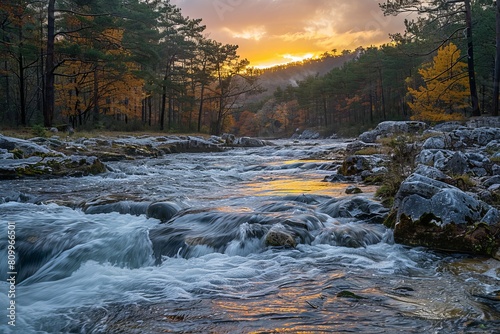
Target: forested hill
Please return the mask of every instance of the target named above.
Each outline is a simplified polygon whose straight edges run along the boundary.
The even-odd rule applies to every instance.
[[[302,61],[279,65],[264,69],[253,69],[254,73],[259,76],[259,83],[266,91],[258,97],[272,95],[278,87],[284,88],[289,85],[297,87],[299,82],[304,80],[308,77],[313,76],[323,76],[335,68],[341,67],[346,62],[355,58],[358,53],[357,51],[355,52],[345,52],[341,55],[334,55],[326,53],[320,58],[309,59]]]

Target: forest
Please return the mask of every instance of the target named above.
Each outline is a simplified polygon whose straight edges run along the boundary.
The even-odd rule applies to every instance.
[[[165,0],[8,0],[0,2],[0,123],[4,127],[24,127],[35,126],[97,130],[149,130],[175,132],[194,132],[218,135],[229,132],[239,135],[276,137],[292,135],[297,129],[314,129],[325,135],[335,133],[351,135],[367,129],[384,120],[423,120],[433,123],[487,114],[498,115],[499,51],[497,47],[498,4],[491,0],[384,1],[379,6],[385,15],[400,15],[406,26],[405,32],[390,34],[391,42],[380,46],[361,46],[355,50],[327,51],[319,58],[267,69],[257,69],[239,55],[237,45],[224,44],[208,38],[202,20],[185,17],[179,8]]]

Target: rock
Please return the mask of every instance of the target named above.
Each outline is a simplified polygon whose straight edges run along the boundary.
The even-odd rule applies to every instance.
[[[491,186],[495,184],[500,184],[500,175],[496,175],[488,178],[482,182],[482,184],[485,188],[489,188]]]
[[[432,130],[442,132],[451,132],[458,129],[462,128],[465,126],[461,123],[456,121],[451,121],[453,122],[446,122],[435,125],[432,129]]]
[[[24,177],[52,177],[71,176],[75,177],[100,174],[107,171],[106,167],[100,160],[95,157],[79,156],[47,157],[45,158],[34,156],[24,159],[10,159],[0,160],[0,179],[12,179]]]
[[[265,243],[267,246],[278,247],[296,247],[297,243],[292,234],[279,224],[272,227],[268,232],[265,237]]]
[[[104,204],[90,205],[85,208],[84,211],[87,214],[97,214],[106,213],[117,212],[121,214],[139,215],[146,214],[148,208],[151,202],[140,202],[124,201],[120,201],[120,202]]]
[[[223,134],[222,137],[222,139],[226,145],[232,145],[236,139],[235,135],[231,134]]]
[[[359,140],[366,143],[375,143],[378,138],[381,134],[378,130],[371,130],[363,133],[358,136]]]
[[[359,139],[367,143],[373,143],[380,137],[388,137],[392,136],[396,134],[411,134],[415,133],[420,132],[428,128],[427,124],[423,122],[411,121],[386,121],[378,124],[374,130],[368,131],[360,135]]]
[[[345,176],[349,176],[360,175],[364,171],[370,171],[372,175],[374,173],[371,172],[374,168],[383,167],[386,161],[383,156],[379,155],[352,155],[345,158],[340,169],[339,169],[338,173]]]
[[[61,154],[55,151],[49,149],[43,146],[37,144],[31,141],[0,135],[0,149],[6,150],[10,152],[17,150],[20,152],[21,156],[17,156],[17,158],[26,158],[34,155],[43,156],[48,155],[61,156]]]
[[[267,146],[268,142],[256,138],[246,137],[240,137],[242,138],[237,138],[234,142],[235,147],[236,146],[245,147],[260,147]]]
[[[449,183],[452,179],[451,177],[445,174],[445,173],[434,167],[425,165],[419,164],[415,170],[414,169],[414,173],[425,176],[432,179],[445,182],[448,181]]]
[[[486,146],[490,142],[496,140],[500,140],[500,128],[495,128],[484,127],[480,128],[463,128],[453,131],[450,135],[453,140],[461,142],[469,147],[478,146]]]
[[[467,127],[472,128],[489,127],[493,127],[500,128],[500,117],[486,117],[482,117],[472,118],[466,123]]]
[[[381,223],[386,219],[389,210],[379,203],[361,196],[350,197],[339,199],[333,199],[324,203],[319,206],[319,210],[333,218],[344,218],[360,220],[370,223]]]
[[[496,209],[453,186],[418,174],[412,174],[401,185],[394,202],[393,212],[396,216],[394,230],[394,237],[396,242],[412,246],[423,246],[438,250],[469,253],[493,256],[500,247],[500,213]]]
[[[364,192],[359,188],[355,186],[351,186],[353,185],[347,187],[345,193],[348,194],[359,194]]]
[[[311,130],[306,129],[306,130],[303,131],[302,134],[299,135],[298,139],[307,139],[305,140],[312,139],[318,139],[321,137],[319,133]]]
[[[446,148],[445,136],[437,136],[435,137],[431,137],[427,139],[424,143],[422,147],[424,149],[442,149]]]
[[[0,159],[13,159],[15,158],[13,153],[10,153],[8,150],[4,149],[0,149]]]
[[[339,183],[343,183],[352,181],[352,179],[339,174],[333,174],[329,176],[325,176],[324,180],[323,180],[324,182]]]
[[[357,152],[368,149],[376,149],[381,147],[381,145],[379,144],[369,143],[361,140],[357,140],[348,144],[347,144],[345,152],[347,153],[345,154],[351,155],[355,154]]]
[[[456,151],[453,155],[445,164],[444,167],[445,170],[452,174],[459,175],[464,174],[469,169],[468,164],[468,162],[466,156],[461,152]]]
[[[180,206],[175,203],[171,202],[157,202],[149,205],[146,211],[146,217],[151,218],[159,219],[163,223],[168,221],[174,216],[181,210]]]

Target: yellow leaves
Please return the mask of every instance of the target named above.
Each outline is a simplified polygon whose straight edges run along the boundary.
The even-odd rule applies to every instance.
[[[93,61],[83,60],[75,60],[69,61],[62,65],[59,71],[62,75],[58,77],[56,84],[56,105],[61,108],[63,115],[70,116],[80,116],[89,112],[97,106],[99,112],[114,115],[126,115],[130,117],[140,117],[142,109],[142,102],[145,96],[143,89],[145,82],[133,74],[140,67],[132,62],[121,63],[118,67],[97,59]],[[116,29],[107,29],[101,35],[102,40],[107,47],[105,54],[126,55],[121,45],[124,30]]]
[[[460,60],[460,51],[452,42],[448,45],[440,48],[432,63],[425,64],[419,71],[419,72],[425,84],[417,89],[410,86],[412,81],[407,78],[408,92],[412,99],[408,104],[414,113],[411,119],[434,122],[443,121],[459,120],[463,119],[463,112],[469,105],[469,84],[467,74],[467,64]]]

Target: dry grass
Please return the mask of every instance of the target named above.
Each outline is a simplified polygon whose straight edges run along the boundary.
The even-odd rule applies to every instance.
[[[177,135],[182,136],[194,136],[206,138],[210,138],[210,135],[198,133],[188,133],[166,132],[156,131],[158,130],[150,131],[116,131],[102,130],[82,131],[77,130],[70,136],[73,138],[92,138],[96,137],[115,138],[125,136],[131,136],[135,137],[146,136],[158,137],[163,136],[173,136]],[[0,129],[0,134],[5,136],[23,139],[28,139],[38,137],[38,135],[34,133],[34,128],[28,127],[23,128],[12,128]],[[47,130],[46,131],[46,136],[49,137],[53,135],[64,137],[68,136],[68,133],[62,131],[54,134]]]

